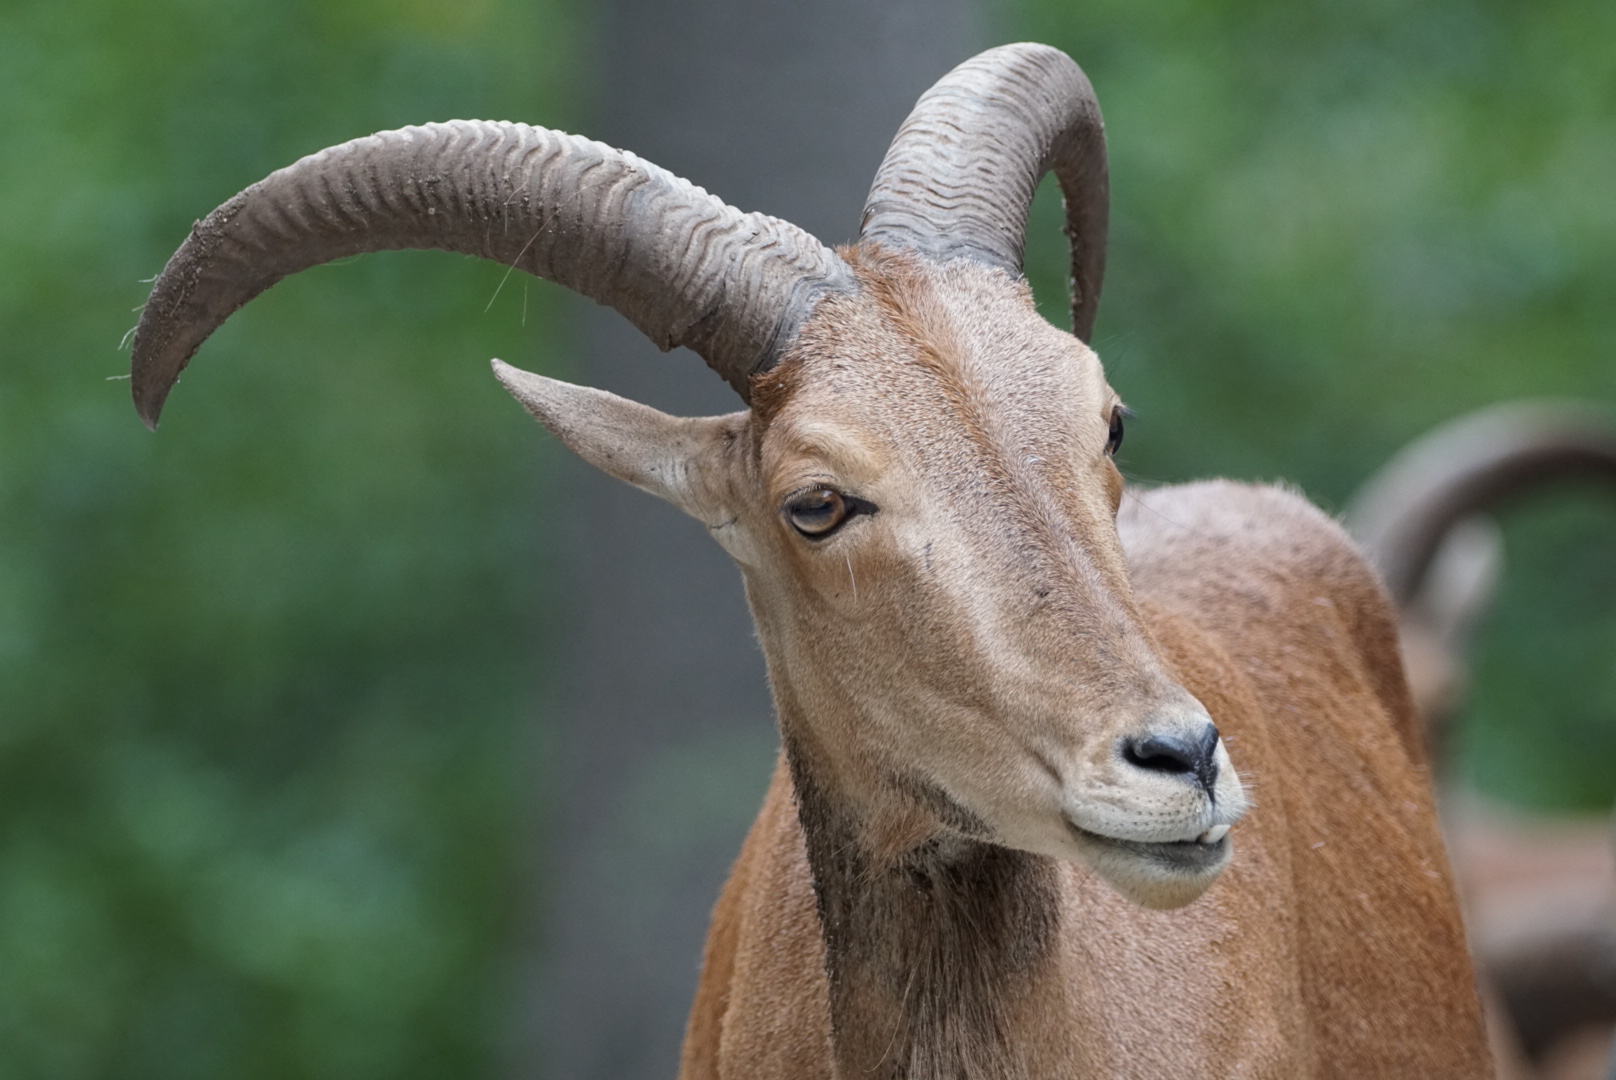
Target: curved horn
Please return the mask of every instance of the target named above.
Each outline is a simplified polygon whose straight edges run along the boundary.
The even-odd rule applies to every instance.
[[[427,247],[483,256],[561,284],[620,311],[663,349],[688,345],[747,399],[750,375],[771,366],[821,294],[851,288],[851,275],[838,255],[793,225],[762,215],[743,212],[634,155],[582,138],[522,124],[458,121],[379,133],[308,156],[239,193],[199,223],[156,281],[135,333],[132,392],[141,417],[154,428],[167,394],[202,342],[237,308],[284,277],[315,265],[367,251]]]
[[[1593,476],[1616,482],[1616,418],[1599,406],[1575,401],[1514,402],[1486,409],[1445,425],[1411,444],[1366,482],[1346,514],[1348,526],[1380,570],[1394,598],[1402,605],[1414,599],[1444,537],[1456,523],[1532,486],[1564,477]]]
[[[1071,243],[1073,332],[1086,343],[1091,337],[1103,281],[1108,214],[1108,177],[1102,117],[1090,83],[1078,65],[1059,49],[1025,42],[995,48],[963,62],[922,96],[898,133],[878,171],[865,207],[861,239],[912,249],[937,259],[968,257],[1021,274],[1028,214],[1037,187],[1046,171],[1055,172],[1064,196],[1067,234]]]

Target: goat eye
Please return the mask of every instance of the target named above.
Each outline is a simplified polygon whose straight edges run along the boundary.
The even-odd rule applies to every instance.
[[[868,506],[859,500],[849,498],[830,488],[815,488],[794,495],[786,502],[785,511],[792,526],[802,535],[810,539],[821,539],[836,531],[845,521]]]
[[[1106,448],[1106,454],[1114,456],[1122,444],[1124,436],[1124,419],[1129,411],[1120,405],[1112,410],[1110,421],[1108,442]]]

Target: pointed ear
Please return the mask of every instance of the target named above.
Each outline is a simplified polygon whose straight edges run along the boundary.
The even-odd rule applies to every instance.
[[[669,501],[705,523],[722,512],[727,489],[724,450],[733,441],[729,436],[744,419],[744,413],[702,418],[679,418],[602,390],[566,383],[518,369],[495,359],[492,363],[496,377],[533,415],[580,457],[606,473]]]

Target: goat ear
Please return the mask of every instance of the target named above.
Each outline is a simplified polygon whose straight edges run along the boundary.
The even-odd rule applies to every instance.
[[[601,390],[563,382],[515,368],[496,359],[492,362],[495,376],[534,416],[580,457],[608,474],[665,499],[705,522],[723,513],[723,484],[715,468],[737,417],[680,418]]]

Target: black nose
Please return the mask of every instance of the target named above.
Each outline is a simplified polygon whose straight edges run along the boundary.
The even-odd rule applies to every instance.
[[[1126,738],[1123,742],[1122,755],[1129,764],[1139,768],[1157,772],[1186,776],[1195,780],[1211,796],[1219,774],[1215,756],[1220,732],[1209,722],[1196,740],[1176,732]]]

